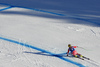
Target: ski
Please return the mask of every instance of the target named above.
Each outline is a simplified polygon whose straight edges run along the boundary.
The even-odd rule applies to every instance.
[[[82,60],[88,59],[86,60],[90,60],[91,59],[84,56],[82,57],[77,57]]]
[[[91,59],[84,56],[82,57],[85,59],[89,60]]]
[[[84,58],[78,57],[78,59],[84,60]]]

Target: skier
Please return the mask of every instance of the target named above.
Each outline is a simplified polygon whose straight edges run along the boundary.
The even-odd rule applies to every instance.
[[[79,46],[71,46],[71,44],[68,44],[69,49],[68,48],[67,57],[69,55],[69,51],[70,51],[73,56],[77,58],[82,57],[83,57],[81,54],[77,53],[78,52],[74,49],[78,47]]]

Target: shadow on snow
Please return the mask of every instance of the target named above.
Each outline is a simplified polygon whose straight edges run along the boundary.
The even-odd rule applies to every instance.
[[[3,5],[8,4],[12,6],[13,6],[17,7],[15,6],[26,7],[31,9],[35,9],[44,10],[44,14],[43,12],[42,14],[41,11],[37,13],[33,11],[27,10],[29,11],[22,11],[24,12],[20,11],[1,11],[0,13],[3,14],[16,14],[30,16],[34,16],[43,17],[57,19],[62,19],[66,21],[69,20],[70,20],[72,21],[68,23],[81,24],[87,25],[100,27],[100,4],[99,5],[100,0],[94,1],[96,0],[91,0],[93,1],[89,0],[88,1],[86,0],[82,1],[78,0],[77,1],[73,0],[74,1],[70,0],[72,1],[60,0],[48,0],[50,1],[46,0],[22,0],[24,1],[16,0],[5,0],[7,1],[3,0],[0,0],[0,4],[5,4]],[[48,12],[51,12],[66,15],[64,16],[58,16],[54,14],[49,14],[51,13],[47,14],[47,13]],[[46,13],[45,11],[47,11]]]
[[[53,55],[42,52],[31,52],[25,51],[22,53],[33,54],[42,55],[46,56],[59,57],[66,57],[68,56],[64,53],[60,54],[51,54]],[[70,55],[69,57],[71,57]]]

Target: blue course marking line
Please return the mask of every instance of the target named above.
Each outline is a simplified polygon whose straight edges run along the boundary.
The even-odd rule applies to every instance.
[[[71,16],[63,14],[52,12],[43,10],[32,8],[25,7],[19,6],[14,6],[9,4],[1,3],[0,4],[3,5],[4,5],[12,7],[16,7],[23,8],[36,11],[47,13],[59,16],[71,17],[70,18],[79,20],[84,21],[95,24],[99,26],[100,26],[100,23],[99,22],[95,22],[91,21],[88,19],[79,18],[74,16]],[[6,8],[5,10],[7,10]],[[9,9],[9,8],[8,7],[8,9]],[[3,11],[3,10],[2,9],[2,11]]]
[[[0,11],[2,11],[13,8],[14,7],[10,6],[2,9],[0,9]]]
[[[72,18],[75,19],[80,20],[92,23],[97,25],[100,26],[100,22],[98,23],[99,22],[94,22],[88,19],[79,18],[75,17]]]
[[[66,16],[66,15],[58,13],[47,11],[38,9],[25,7],[19,6],[14,6],[9,4],[1,3],[0,4],[8,6],[15,7],[23,8],[36,11],[47,13],[60,16]]]
[[[38,9],[32,8],[22,7],[18,6],[18,7],[27,9],[37,11],[47,13],[60,16],[66,16],[66,15],[58,13],[56,13],[48,11]]]
[[[59,54],[55,54],[48,51],[34,46],[20,42],[13,40],[2,37],[0,37],[1,40],[3,40],[17,44],[21,45],[22,46],[23,46],[34,49],[40,51],[41,51],[45,53],[50,54],[52,56],[54,56],[67,62],[71,63],[80,67],[85,67],[85,66],[81,64],[76,62],[63,57],[59,56],[57,55]]]

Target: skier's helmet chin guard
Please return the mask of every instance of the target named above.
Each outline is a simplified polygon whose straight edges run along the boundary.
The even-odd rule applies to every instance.
[[[68,44],[68,47],[71,47],[71,44]]]

